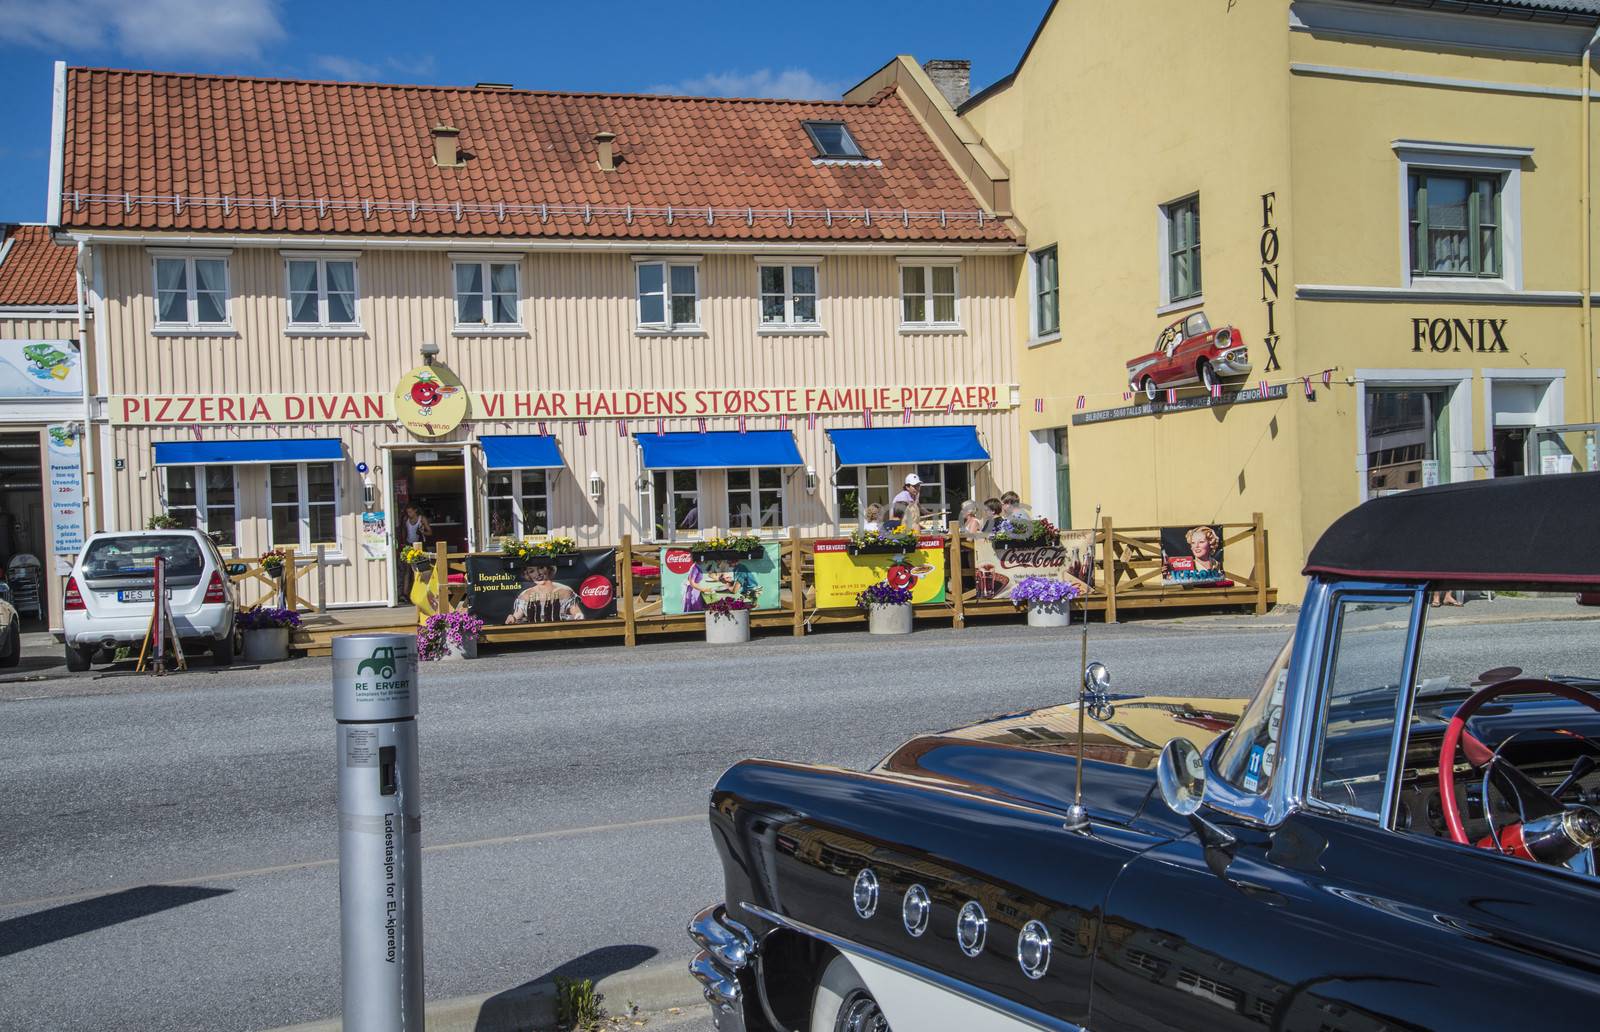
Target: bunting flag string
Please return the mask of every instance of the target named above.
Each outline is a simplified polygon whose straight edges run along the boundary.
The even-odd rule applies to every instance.
[[[873,415],[871,409],[866,409],[863,413],[863,426],[866,428],[872,428],[872,417]]]
[[[789,420],[787,414],[780,414],[778,417],[778,429],[782,431],[787,431],[789,428]]]
[[[658,418],[656,432],[657,436],[663,436],[665,433],[665,422],[664,418]]]
[[[1266,396],[1270,390],[1270,382],[1264,379],[1259,381],[1258,388],[1262,396]]]
[[[1322,383],[1325,388],[1329,387],[1331,384],[1332,369],[1324,369],[1321,373]]]
[[[1075,406],[1077,410],[1082,410],[1086,408],[1087,400],[1086,395],[1079,394],[1077,398]]]
[[[617,429],[619,437],[626,437],[628,433],[628,420],[617,420]]]
[[[707,433],[707,420],[701,417],[698,421],[698,433],[703,434]]]
[[[903,411],[903,416],[902,423],[909,424],[912,420],[912,415],[910,406],[906,406]]]
[[[954,401],[947,402],[946,415],[953,415],[954,411]]]
[[[1221,383],[1215,383],[1210,388],[1210,396],[1213,398],[1221,398],[1223,389]]]
[[[577,423],[578,435],[581,437],[587,437],[587,422],[583,420],[579,420]]]
[[[1097,392],[1038,396],[1033,399],[1033,411],[1041,413],[1046,412],[1046,403],[1052,401],[1071,401],[1076,408],[1086,408],[1091,401],[1119,398],[1125,403],[1137,399],[1140,394],[1139,390],[1124,389],[1116,392]],[[1311,374],[1299,374],[1279,380],[1260,379],[1251,388],[1265,395],[1275,388],[1297,383],[1302,385],[1320,375],[1324,387],[1331,386],[1333,376],[1340,367],[1330,367]],[[1191,385],[1185,387],[1163,388],[1163,395],[1173,399],[1176,394],[1188,391],[1192,388],[1209,393],[1211,397],[1221,399],[1227,393],[1236,389],[1243,389],[1244,385],[1234,387],[1222,384],[1216,384],[1211,386]]]
[[[747,417],[743,415],[738,417],[738,432],[744,435],[747,431]]]
[[[1131,400],[1133,392],[1131,390],[1122,392],[1122,399],[1125,403]]]
[[[1034,410],[1036,413],[1040,413],[1044,412],[1045,404],[1043,397],[1039,398],[1036,398],[1034,404]]]
[[[1166,392],[1166,400],[1168,404],[1173,404],[1177,402],[1177,388],[1169,388]]]
[[[538,433],[542,436],[549,436],[548,424],[546,421],[538,421]]]
[[[807,413],[807,430],[816,430],[818,417],[816,413]]]
[[[1305,396],[1310,399],[1313,395],[1313,392],[1311,384],[1311,377],[1302,377]]]

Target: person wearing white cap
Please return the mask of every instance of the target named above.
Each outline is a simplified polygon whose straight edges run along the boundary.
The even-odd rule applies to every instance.
[[[897,511],[904,503],[904,514],[898,521],[900,525],[917,528],[920,518],[919,499],[922,481],[919,475],[913,472],[907,474],[902,491],[895,495],[891,503],[891,511]]]

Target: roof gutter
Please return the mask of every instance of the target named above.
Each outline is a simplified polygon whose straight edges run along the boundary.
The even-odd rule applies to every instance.
[[[86,266],[90,259],[88,244],[78,240],[75,266],[77,345],[82,385],[83,431],[79,441],[79,448],[83,489],[83,528],[86,537],[96,531],[95,518],[99,511],[98,484],[95,461],[95,445],[92,432],[93,418],[93,385],[88,362],[87,316],[86,302],[87,278]]]
[[[62,190],[64,175],[64,148],[66,105],[66,62],[57,60],[54,64],[54,79],[52,105],[52,122],[46,222],[51,226],[59,226],[61,222]]]
[[[313,247],[379,249],[435,247],[457,251],[545,253],[584,252],[637,254],[644,253],[682,254],[691,253],[765,254],[831,254],[884,253],[900,255],[939,254],[1011,254],[1023,252],[1024,246],[1013,241],[969,242],[890,241],[828,242],[813,239],[759,243],[747,241],[715,241],[680,238],[661,240],[585,240],[489,239],[478,237],[395,237],[335,235],[132,233],[64,229],[65,237],[79,243],[187,247]]]

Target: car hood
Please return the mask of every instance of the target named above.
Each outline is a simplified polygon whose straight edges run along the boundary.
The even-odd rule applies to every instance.
[[[937,782],[966,791],[1012,799],[1029,804],[1063,808],[1072,802],[1077,751],[1078,704],[1074,703],[1003,715],[908,741],[873,768],[874,772],[913,780]],[[1109,713],[1084,715],[1084,802],[1091,812],[1110,820],[1132,821],[1153,789],[1155,764],[1167,740],[1184,736],[1201,749],[1236,722],[1247,700],[1149,696],[1113,700]]]

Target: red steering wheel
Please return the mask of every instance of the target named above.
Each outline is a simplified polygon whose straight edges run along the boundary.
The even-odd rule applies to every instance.
[[[1539,694],[1553,694],[1582,704],[1600,713],[1600,698],[1575,687],[1540,678],[1515,678],[1482,687],[1467,699],[1456,711],[1447,728],[1440,748],[1439,769],[1439,792],[1442,811],[1451,839],[1460,844],[1470,844],[1457,800],[1454,773],[1457,748],[1465,740],[1464,749],[1470,762],[1476,765],[1487,763],[1493,754],[1484,744],[1465,730],[1467,721],[1486,703],[1506,695]],[[1547,793],[1535,785],[1532,790],[1549,798]],[[1558,809],[1561,805],[1557,800],[1549,799]]]

